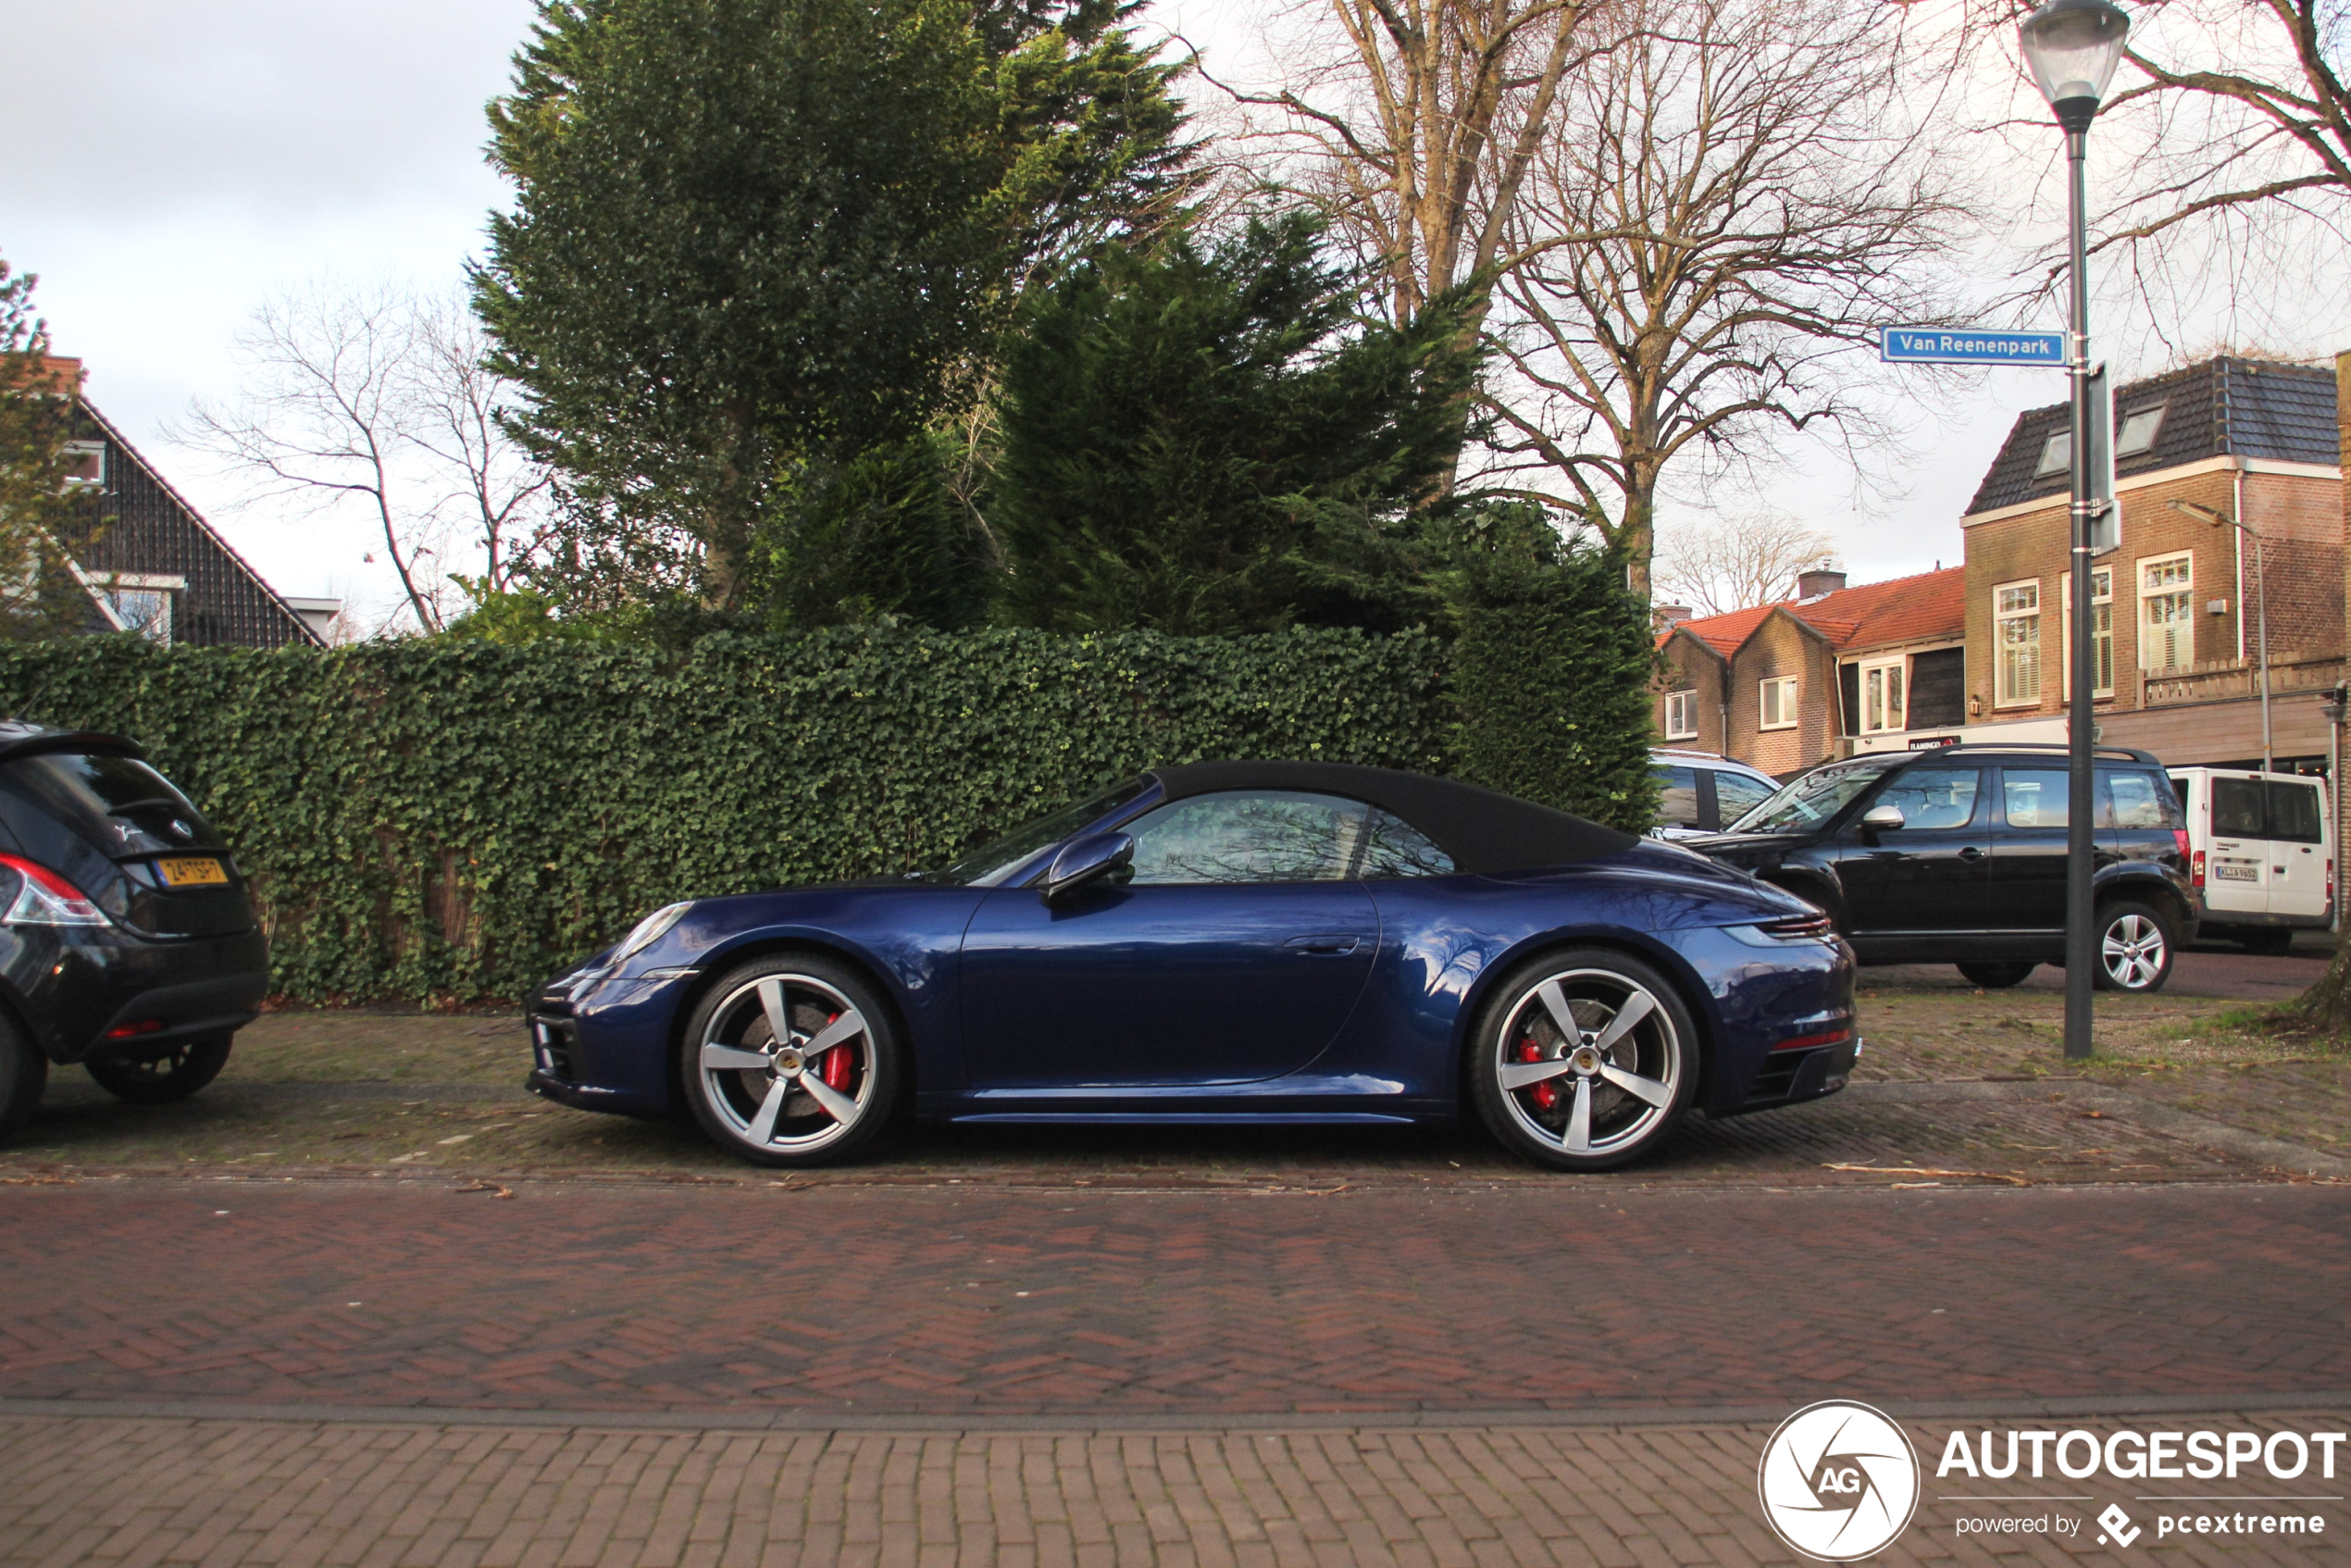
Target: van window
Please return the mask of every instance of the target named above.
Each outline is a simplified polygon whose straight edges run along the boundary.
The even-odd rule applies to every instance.
[[[2266,782],[2268,815],[2268,838],[2277,840],[2316,844],[2324,841],[2320,828],[2320,803],[2318,786],[2270,780]]]
[[[2108,810],[2102,814],[2101,825],[2128,829],[2158,829],[2183,826],[2183,818],[2168,780],[2158,775],[2141,771],[2100,769],[2106,790]]]
[[[2214,777],[2210,781],[2212,793],[2211,831],[2218,838],[2264,838],[2266,815],[2260,780]]]

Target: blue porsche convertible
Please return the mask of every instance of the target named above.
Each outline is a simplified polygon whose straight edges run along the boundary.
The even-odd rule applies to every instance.
[[[961,1122],[1264,1125],[1445,1122],[1473,1113],[1507,1148],[1558,1169],[1602,1170],[1655,1150],[1693,1105],[1716,1117],[1810,1100],[1842,1089],[1856,1060],[1852,956],[1822,914],[1790,895],[1686,851],[1456,781],[1387,769],[1314,763],[1237,762],[1163,766],[1007,833],[952,866],[910,876],[671,904],[532,999],[533,1090],[569,1106],[649,1115],[686,1109],[718,1145],[755,1163],[792,1166],[850,1157],[898,1114]]]

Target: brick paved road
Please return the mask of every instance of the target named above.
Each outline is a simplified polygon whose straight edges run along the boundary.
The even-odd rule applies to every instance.
[[[139,1568],[155,1563],[523,1568],[599,1564],[695,1568],[935,1563],[967,1568],[1093,1564],[1141,1568],[1551,1564],[1608,1568],[1797,1562],[1767,1531],[1755,1500],[1755,1468],[1770,1426],[1749,1424],[1313,1432],[777,1434],[0,1417],[0,1562],[14,1568]],[[1954,1501],[1952,1495],[2047,1493],[2048,1484],[1940,1484],[1931,1477],[1949,1424],[1916,1419],[1906,1424],[1929,1476],[1915,1521],[1883,1560],[1942,1564],[2341,1564],[2351,1521],[2340,1501],[2261,1502],[2268,1496],[2344,1491],[2343,1483],[2240,1482],[2200,1512],[2323,1518],[2320,1538],[2158,1537],[2143,1482],[2060,1483],[2078,1501]],[[2342,1412],[2165,1416],[2134,1425],[2261,1432],[2339,1427]],[[2055,1518],[2074,1527],[2070,1539],[1958,1533],[1958,1521]],[[2129,1552],[2100,1550],[2096,1516],[2110,1503],[2125,1508],[2144,1533]],[[2032,1423],[2105,1436],[2114,1420]]]
[[[2156,1395],[2230,1399],[2351,1390],[2351,1188],[2282,1185],[2104,1189],[1744,1192],[1638,1188],[1373,1190],[1321,1197],[935,1188],[693,1189],[524,1185],[514,1198],[394,1184],[127,1182],[6,1188],[0,1196],[0,1396],[799,1413],[813,1422],[896,1411],[985,1419],[1026,1412],[1104,1414],[1541,1410],[1799,1402],[1830,1394],[1897,1400]]]

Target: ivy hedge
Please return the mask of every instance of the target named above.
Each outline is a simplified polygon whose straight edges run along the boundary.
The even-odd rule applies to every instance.
[[[277,989],[298,1000],[515,996],[668,900],[918,867],[1109,779],[1155,764],[1213,757],[1321,758],[1445,772],[1462,732],[1439,641],[1415,633],[1377,639],[1350,630],[1202,640],[1139,633],[1078,638],[1003,629],[960,635],[860,627],[785,638],[709,636],[682,652],[567,643],[396,642],[334,651],[165,650],[126,636],[0,647],[0,708],[27,719],[134,736],[239,849],[269,930]]]

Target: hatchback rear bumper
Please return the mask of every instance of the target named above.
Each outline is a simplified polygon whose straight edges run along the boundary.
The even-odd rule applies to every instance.
[[[0,983],[48,1059],[62,1065],[99,1057],[144,1058],[188,1040],[230,1033],[253,1020],[269,986],[267,943],[258,929],[224,937],[148,940],[114,927],[0,926]]]

